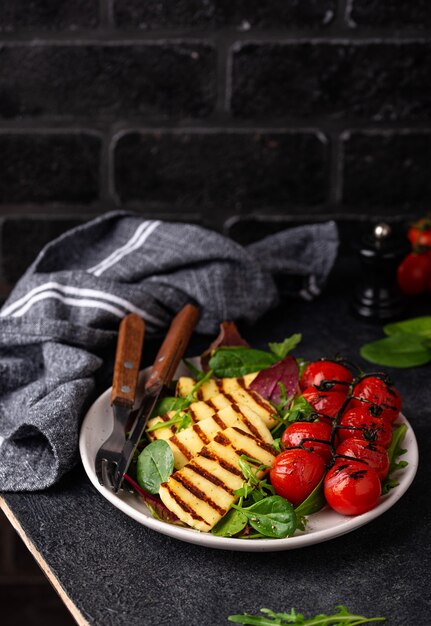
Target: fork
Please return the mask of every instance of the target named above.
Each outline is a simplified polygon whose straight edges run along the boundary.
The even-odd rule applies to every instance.
[[[116,462],[125,442],[127,430],[134,405],[145,330],[145,322],[137,315],[132,313],[124,317],[120,324],[116,352],[111,399],[111,405],[114,413],[113,430],[96,454],[95,465],[95,471],[100,484],[106,486],[110,485],[110,481],[108,469],[112,463]]]

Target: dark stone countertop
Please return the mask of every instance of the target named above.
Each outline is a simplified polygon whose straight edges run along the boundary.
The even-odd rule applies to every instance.
[[[265,606],[280,611],[294,607],[308,615],[330,611],[340,602],[359,614],[387,616],[390,626],[429,626],[431,619],[429,588],[431,503],[429,497],[430,455],[427,450],[431,432],[430,406],[431,402],[430,370],[430,366],[409,370],[389,370],[404,399],[404,411],[414,428],[420,448],[420,461],[418,473],[411,487],[395,506],[375,520],[351,533],[324,543],[297,550],[262,554],[213,550],[177,541],[143,527],[113,507],[93,487],[79,466],[56,487],[40,493],[6,494],[4,498],[28,537],[46,561],[62,587],[89,624],[101,626],[141,626],[145,624],[161,626],[220,626],[227,623],[228,614],[247,611],[253,613]],[[380,327],[356,319],[350,315],[347,295],[336,294],[338,286],[348,284],[344,279],[335,281],[315,303],[290,301],[265,317],[254,328],[242,329],[245,336],[257,347],[263,347],[268,340],[280,340],[293,332],[303,332],[303,340],[298,353],[309,359],[341,353],[371,370],[357,355],[361,343],[383,336]],[[195,354],[208,344],[208,337],[196,337],[189,348]],[[410,313],[424,313],[425,304]]]

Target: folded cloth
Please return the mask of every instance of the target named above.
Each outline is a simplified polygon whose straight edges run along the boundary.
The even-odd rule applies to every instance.
[[[216,333],[220,322],[226,319],[253,322],[278,302],[278,291],[271,275],[273,271],[301,276],[303,281],[299,296],[310,297],[321,289],[336,257],[338,241],[336,226],[332,222],[289,229],[245,248],[219,234],[194,225],[143,220],[140,216],[114,211],[65,233],[44,248],[16,286],[0,313],[0,437],[4,437],[0,458],[0,491],[18,491],[43,489],[57,482],[78,461],[78,437],[81,420],[96,392],[95,379],[108,368],[112,368],[112,361],[119,322],[128,312],[135,312],[145,319],[147,334],[163,333],[173,315],[189,300],[200,304],[202,312],[197,331],[204,333]]]

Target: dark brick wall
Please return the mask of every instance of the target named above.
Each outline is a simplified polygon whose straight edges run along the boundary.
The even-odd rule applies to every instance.
[[[272,0],[265,2],[218,0],[71,0],[66,3],[49,0],[0,0],[0,220],[0,292],[3,296],[45,242],[72,225],[113,208],[129,208],[154,218],[189,219],[219,229],[233,216],[281,216],[294,219],[336,215],[354,219],[368,214],[410,218],[430,208],[431,190],[429,179],[431,112],[431,3],[427,0],[412,3],[389,0]],[[11,241],[22,241],[22,254],[17,258]]]

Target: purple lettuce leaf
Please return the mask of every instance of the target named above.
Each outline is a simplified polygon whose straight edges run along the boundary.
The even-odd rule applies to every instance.
[[[283,359],[266,369],[260,371],[249,387],[249,388],[276,405],[279,404],[282,398],[282,390],[280,384],[281,382],[284,386],[287,398],[294,396],[297,393],[299,381],[299,369],[296,360],[293,356],[289,355]]]

